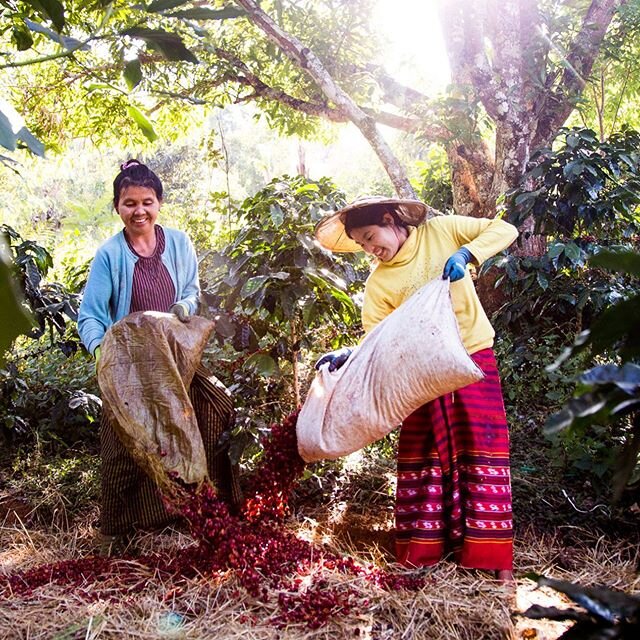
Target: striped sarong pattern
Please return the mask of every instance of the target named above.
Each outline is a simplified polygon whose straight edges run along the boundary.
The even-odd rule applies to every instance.
[[[167,511],[157,486],[137,464],[120,440],[112,426],[108,408],[103,406],[100,428],[100,440],[102,464],[101,473],[101,501],[100,532],[106,535],[125,535],[136,529],[158,529],[171,523],[176,518]],[[219,493],[235,508],[240,504],[241,496],[237,465],[231,465],[227,450],[218,445],[223,432],[233,425],[235,415],[232,399],[226,387],[200,365],[192,382],[189,392],[207,455],[208,473]]]
[[[513,560],[513,542],[508,429],[495,357],[491,349],[485,349],[471,356],[485,374],[485,379],[423,405],[403,422],[400,432],[398,452],[396,507],[396,551],[398,561],[409,566],[427,566],[435,564],[448,552],[453,552],[454,559],[463,567],[492,570],[511,569]]]

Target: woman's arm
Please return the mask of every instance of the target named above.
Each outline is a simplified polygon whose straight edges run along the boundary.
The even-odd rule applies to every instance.
[[[95,350],[100,344],[108,327],[112,324],[112,320],[110,308],[110,302],[113,288],[111,276],[111,270],[107,254],[99,249],[93,261],[79,310],[78,323],[78,330],[82,342],[90,353],[94,354]]]
[[[179,248],[179,252],[176,258],[176,279],[179,285],[178,289],[176,293],[177,297],[176,303],[180,304],[186,307],[189,315],[193,315],[197,312],[199,301],[200,291],[197,256],[193,245],[190,239],[185,233],[179,232],[181,238],[178,244]]]
[[[459,246],[468,249],[473,256],[475,264],[479,266],[485,261],[508,247],[514,242],[518,235],[516,227],[501,219],[475,218],[464,216],[450,216],[453,227],[453,232]]]

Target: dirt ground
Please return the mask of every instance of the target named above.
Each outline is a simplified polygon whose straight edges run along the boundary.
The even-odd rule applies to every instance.
[[[241,589],[232,573],[213,576],[200,575],[179,584],[164,581],[140,568],[143,588],[135,594],[92,600],[86,595],[105,586],[88,583],[81,588],[68,589],[50,584],[41,587],[29,597],[13,597],[7,592],[0,599],[0,638],[73,640],[77,639],[234,638],[274,639],[367,638],[372,640],[403,639],[525,639],[554,640],[571,624],[527,619],[520,614],[531,605],[570,607],[569,599],[546,587],[539,589],[526,575],[533,572],[586,585],[604,585],[633,594],[640,594],[640,536],[636,519],[615,517],[608,508],[595,508],[590,514],[559,492],[539,496],[539,508],[535,514],[523,497],[535,494],[535,480],[514,476],[516,530],[515,547],[516,585],[504,586],[485,572],[464,570],[445,560],[435,567],[418,571],[425,585],[416,591],[381,589],[357,577],[336,573],[318,565],[312,581],[320,580],[326,589],[351,589],[358,593],[350,613],[336,613],[319,629],[308,629],[303,623],[277,628],[278,592],[256,599]],[[391,470],[382,464],[373,475],[351,471],[349,483],[331,482],[332,489],[306,482],[295,497],[296,512],[286,525],[296,536],[355,559],[364,566],[374,566],[402,574],[407,572],[393,563],[393,495]],[[94,554],[98,506],[74,517],[59,515],[43,523],[37,502],[0,488],[0,576],[67,559],[87,558]],[[135,541],[135,553],[122,560],[135,568],[137,554],[164,553],[170,555],[195,543],[182,528],[138,535]]]

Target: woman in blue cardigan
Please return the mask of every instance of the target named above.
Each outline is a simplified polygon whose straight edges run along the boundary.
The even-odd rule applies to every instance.
[[[99,248],[93,261],[79,312],[78,327],[82,342],[98,361],[100,357],[100,344],[108,328],[131,312],[142,311],[172,312],[184,323],[197,311],[199,289],[197,257],[193,246],[186,233],[161,226],[156,222],[164,199],[162,183],[155,173],[136,159],[123,164],[114,181],[114,207],[124,225],[123,230],[109,239]],[[111,553],[135,530],[161,527],[171,520],[156,486],[137,464],[119,439],[110,422],[107,411],[103,411],[100,430],[102,469],[101,480],[102,500],[100,526],[102,552]],[[221,433],[232,425],[234,415],[232,401],[226,389],[200,366],[191,385],[190,394],[207,454],[209,475],[221,493],[235,504],[241,499],[236,471],[231,465],[226,452],[214,455]]]

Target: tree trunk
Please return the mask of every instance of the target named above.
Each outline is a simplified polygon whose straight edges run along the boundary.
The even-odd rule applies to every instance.
[[[566,49],[563,65],[552,66],[549,59],[551,45],[538,1],[532,0],[440,0],[441,18],[451,66],[453,82],[466,107],[454,115],[455,127],[425,127],[421,135],[434,136],[446,146],[451,168],[455,211],[461,215],[494,216],[501,195],[519,184],[533,149],[550,144],[580,96],[615,10],[624,0],[591,0],[573,39]],[[406,172],[378,130],[373,112],[358,106],[335,81],[320,59],[295,37],[285,31],[252,0],[236,0],[253,23],[294,63],[311,77],[327,98],[332,119],[348,118],[357,126],[378,156],[400,197],[415,197]],[[519,250],[529,255],[540,255],[544,250],[544,239],[532,235],[533,224],[531,220],[524,226]],[[479,138],[476,100],[494,125],[495,139],[492,146]],[[400,85],[381,81],[381,86],[407,103],[421,99],[419,93],[400,89]],[[257,91],[265,89],[254,82],[250,85]],[[406,117],[398,116],[408,127]]]
[[[494,172],[494,161],[487,146],[483,141],[479,140],[476,144],[452,142],[446,146],[447,155],[451,173],[453,200],[453,209],[457,214],[475,217],[492,217],[495,213],[495,202],[489,201]]]
[[[533,150],[551,144],[558,131],[572,111],[585,83],[615,10],[624,0],[592,0],[582,20],[582,25],[567,52],[562,73],[547,73],[549,43],[545,39],[538,3],[533,0],[479,0],[471,4],[465,0],[440,0],[441,18],[450,60],[454,85],[471,88],[495,126],[495,142],[493,156],[479,143],[470,145],[454,141],[447,148],[451,168],[455,211],[464,215],[493,217],[500,196],[520,183]],[[540,256],[546,249],[545,239],[533,233],[533,220],[528,220],[523,226],[516,251],[525,255]],[[470,115],[462,113],[456,122],[467,122],[466,137],[477,128],[477,122]],[[533,79],[537,76],[546,78],[545,84]]]
[[[298,156],[297,171],[298,175],[308,178],[308,172],[306,162],[306,155],[305,148],[300,139],[297,146]]]

